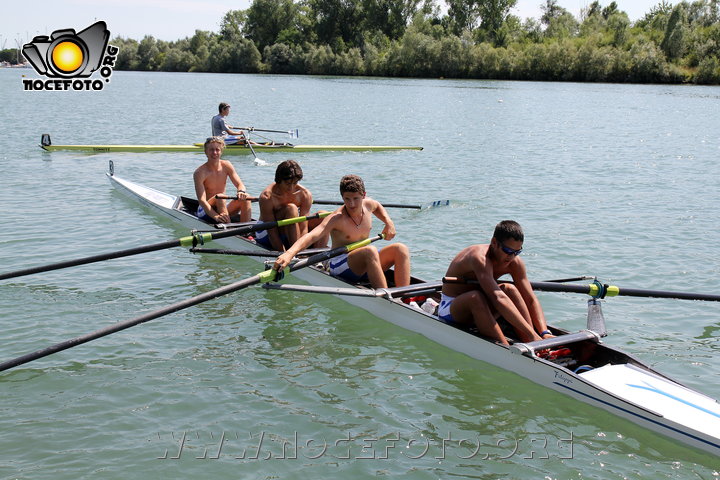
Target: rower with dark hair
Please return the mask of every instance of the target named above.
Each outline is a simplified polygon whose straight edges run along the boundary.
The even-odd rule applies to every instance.
[[[313,202],[311,191],[299,184],[303,177],[303,172],[299,164],[294,160],[286,160],[279,164],[276,169],[274,182],[267,186],[259,196],[260,222],[277,221],[295,217],[308,215]],[[258,232],[256,241],[267,248],[283,252],[310,230],[319,224],[319,220],[308,221]],[[325,235],[312,244],[316,247],[325,247],[329,237]]]
[[[225,118],[229,115],[231,106],[225,102],[221,102],[218,107],[219,113],[211,118],[211,125],[212,135],[223,138],[226,144],[245,144],[247,141],[246,137],[243,131],[227,124]]]
[[[393,223],[384,207],[377,201],[367,197],[363,181],[358,175],[347,175],[340,181],[340,191],[344,204],[321,222],[318,226],[295,242],[290,249],[278,257],[273,267],[276,270],[283,270],[297,253],[327,235],[331,237],[333,249],[369,238],[373,215],[385,224],[383,232],[387,241],[395,237],[396,231]],[[410,282],[410,255],[407,246],[401,243],[393,243],[379,250],[371,244],[330,260],[330,273],[352,282],[368,280],[373,288],[386,288],[388,284],[384,272],[394,266],[394,281],[396,286],[407,286]]]
[[[524,240],[523,230],[516,221],[506,220],[499,223],[496,227],[490,244],[474,245],[467,247],[458,253],[450,264],[445,277],[457,277],[467,281],[476,281],[476,284],[462,283],[443,283],[442,296],[438,312],[439,319],[446,323],[464,325],[475,325],[481,334],[504,344],[509,344],[501,327],[510,326],[520,341],[527,342],[552,336],[547,327],[542,309],[527,277],[525,265],[520,256]],[[500,283],[496,279],[508,273],[512,278],[514,284]]]

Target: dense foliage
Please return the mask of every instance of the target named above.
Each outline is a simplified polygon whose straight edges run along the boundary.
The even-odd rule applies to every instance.
[[[299,0],[254,0],[249,9],[230,11],[222,18],[220,32],[197,31],[193,37],[167,43],[148,36],[140,40],[116,38],[111,43],[120,46],[117,69],[140,70],[393,76],[573,81],[720,84],[720,0],[683,1],[673,6],[664,0],[634,24],[615,1],[604,7],[596,0],[583,10],[579,19],[557,4],[557,0],[546,0],[542,7],[542,18],[522,20],[509,13],[518,0],[445,0],[446,12],[442,14],[436,0]]]

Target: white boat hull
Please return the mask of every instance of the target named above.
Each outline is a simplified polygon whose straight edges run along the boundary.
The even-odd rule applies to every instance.
[[[624,353],[601,344],[597,346],[609,360],[604,364],[579,374],[549,360],[517,353],[505,346],[488,341],[477,336],[439,321],[434,316],[405,304],[399,300],[377,297],[341,295],[343,300],[393,324],[421,335],[451,349],[517,374],[534,382],[619,416],[648,429],[720,457],[720,404],[715,400],[673,381]],[[183,199],[124,180],[109,174],[109,178],[118,189],[136,200],[171,217],[189,229],[207,230],[211,227],[190,213],[178,209]],[[336,288],[348,287],[348,284],[314,267],[293,271],[293,276],[313,285]],[[244,237],[230,237],[216,241],[229,248],[265,250]]]

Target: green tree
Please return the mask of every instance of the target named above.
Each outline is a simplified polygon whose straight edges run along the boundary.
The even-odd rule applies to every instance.
[[[625,44],[628,38],[628,32],[630,24],[629,18],[625,12],[619,12],[619,11],[612,14],[607,20],[607,27],[612,35],[612,45],[619,48]]]
[[[478,0],[478,8],[481,19],[480,28],[488,32],[489,36],[496,44],[501,32],[501,28],[508,18],[510,10],[517,4],[517,0]]]
[[[421,0],[362,0],[363,26],[363,30],[372,32],[379,31],[390,39],[394,40],[400,38],[405,32],[408,24],[418,10]]]
[[[244,33],[255,43],[259,50],[263,50],[267,46],[273,45],[278,39],[281,33],[285,31],[285,38],[290,38],[290,32],[294,31],[299,33],[298,24],[298,6],[291,0],[254,0],[247,11],[246,22],[244,29]]]
[[[679,58],[684,54],[686,47],[686,41],[688,36],[687,15],[684,3],[679,3],[672,11],[669,17],[663,40],[660,46],[668,59],[675,60]]]
[[[319,44],[336,45],[338,50],[344,49],[345,45],[358,46],[362,38],[362,32],[361,28],[363,16],[360,0],[307,0],[311,16],[314,20],[314,30]],[[318,55],[323,56],[324,53]]]
[[[556,0],[546,0],[545,4],[541,6],[543,13],[541,20],[547,27],[545,31],[545,36],[551,38],[563,38],[575,35],[579,28],[578,22],[572,14],[564,8],[559,6]]]
[[[448,7],[448,16],[450,33],[458,36],[467,31],[471,31],[477,26],[480,16],[480,12],[478,4],[475,0],[446,0]]]
[[[223,40],[232,42],[236,42],[243,38],[243,30],[247,21],[247,13],[242,10],[229,10],[224,16],[220,25],[220,35]]]
[[[152,71],[158,69],[162,63],[161,52],[157,41],[153,36],[147,35],[139,42],[137,50],[137,63],[134,67],[139,70],[148,70]]]

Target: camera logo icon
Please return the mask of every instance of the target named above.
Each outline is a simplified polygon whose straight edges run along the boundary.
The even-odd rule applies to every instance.
[[[77,33],[72,29],[63,29],[52,32],[51,36],[35,36],[32,41],[23,46],[22,52],[25,57],[39,74],[54,78],[80,78],[89,77],[92,73],[100,68],[108,42],[110,33],[107,29],[105,22],[100,21]]]

